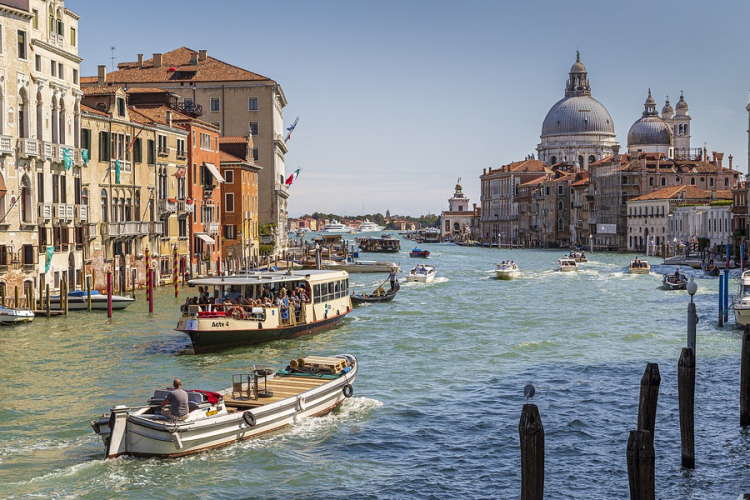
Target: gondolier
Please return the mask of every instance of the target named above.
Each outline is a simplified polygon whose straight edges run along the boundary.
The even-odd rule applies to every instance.
[[[397,280],[397,276],[396,269],[392,268],[389,275],[390,283],[390,288],[393,289],[396,287]]]

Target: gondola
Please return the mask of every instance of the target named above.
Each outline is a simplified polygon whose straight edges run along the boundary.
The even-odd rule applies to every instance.
[[[380,287],[371,294],[357,294],[353,293],[351,296],[351,300],[353,304],[370,303],[383,303],[392,301],[398,293],[400,286],[399,288],[398,283],[396,287],[388,290],[387,291]]]

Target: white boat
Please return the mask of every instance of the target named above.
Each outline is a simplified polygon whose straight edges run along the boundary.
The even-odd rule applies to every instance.
[[[343,270],[352,273],[375,273],[379,272],[388,273],[393,269],[400,273],[400,265],[394,262],[365,260],[354,260],[350,258],[346,260],[338,262],[331,262],[326,267],[333,270]]]
[[[77,290],[69,293],[67,298],[69,311],[75,311],[88,310],[88,297],[86,291]],[[101,293],[95,290],[91,290],[91,306],[92,310],[107,310],[107,295]],[[125,296],[112,295],[112,310],[120,310],[124,309],[136,301],[134,298]],[[50,296],[50,309],[60,309],[60,295]]]
[[[647,261],[639,259],[634,259],[630,261],[629,270],[629,274],[650,274],[650,265]]]
[[[498,265],[495,271],[496,277],[503,280],[511,280],[521,276],[519,267],[514,263],[504,263]]]
[[[340,355],[332,357],[307,357],[292,361],[287,369],[276,371],[266,367],[254,366],[251,373],[233,376],[231,387],[217,392],[193,390],[188,391],[190,412],[184,420],[171,420],[161,415],[161,403],[171,389],[156,390],[144,406],[129,407],[120,404],[90,423],[94,431],[103,441],[106,459],[124,455],[167,458],[183,456],[227,445],[286,427],[302,418],[325,415],[354,394],[352,386],[358,370],[357,359],[351,355]]]
[[[309,229],[307,228],[300,228],[295,233],[297,237],[304,237],[309,231]]]
[[[735,319],[735,323],[740,326],[745,326],[750,324],[750,271],[744,271],[740,277],[738,293],[733,299],[733,306]]]
[[[193,279],[188,285],[205,287],[210,297],[217,297],[214,304],[188,304],[182,306],[182,314],[175,329],[189,335],[195,353],[211,352],[227,348],[261,343],[275,340],[295,338],[319,332],[338,325],[352,309],[349,286],[349,274],[341,270],[304,269],[284,271],[259,271],[233,276]],[[261,300],[266,294],[281,298],[283,289],[289,303],[295,290],[303,289],[307,299],[299,305],[299,309],[277,305],[261,306],[242,303],[251,300]],[[241,303],[221,302],[226,299],[236,302],[242,297]]]
[[[435,267],[430,265],[424,265],[420,264],[410,270],[410,271],[406,278],[406,282],[413,282],[428,283],[433,282],[435,277],[436,273]]]
[[[669,274],[664,274],[663,279],[663,288],[666,290],[685,290],[688,282],[687,276],[679,272],[678,268],[675,273]]]
[[[330,223],[326,224],[320,232],[323,233],[349,233],[353,231],[353,228],[345,224],[339,222],[334,219]]]
[[[688,266],[695,269],[700,269],[702,265],[702,260],[699,256],[691,255],[689,256],[679,255],[676,256],[665,258],[663,264],[666,265],[677,265]]]
[[[383,231],[384,227],[377,224],[366,219],[359,227],[359,232],[378,232]]]
[[[564,257],[559,259],[558,260],[558,267],[559,271],[564,272],[578,272],[578,266],[576,261],[574,258]]]
[[[0,307],[0,322],[4,325],[11,325],[20,323],[31,322],[35,316],[32,311],[1,306]]]

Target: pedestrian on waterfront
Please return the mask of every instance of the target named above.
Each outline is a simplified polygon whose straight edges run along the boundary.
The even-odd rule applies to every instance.
[[[189,413],[189,401],[187,393],[182,388],[182,384],[180,379],[176,378],[173,382],[174,389],[169,392],[162,403],[162,415],[170,419],[170,421],[178,421],[185,420]]]

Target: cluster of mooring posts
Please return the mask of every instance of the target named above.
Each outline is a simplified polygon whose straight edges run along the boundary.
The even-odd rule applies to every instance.
[[[659,388],[661,380],[658,363],[648,363],[642,376],[636,430],[630,431],[626,451],[626,459],[631,500],[652,500],[656,499],[654,436]],[[687,347],[683,348],[677,364],[679,416],[681,443],[681,464],[683,468],[694,469],[696,465],[694,430],[694,415],[696,360],[696,334],[698,318],[693,297],[697,291],[697,285],[692,279],[686,288],[690,296],[687,313]],[[519,424],[522,478],[521,485],[521,500],[542,500],[544,487],[544,454],[545,444],[544,431],[538,407],[527,402],[523,407]],[[741,354],[740,393],[740,426],[750,426],[750,324],[744,330]],[[749,494],[738,498],[750,498]]]

